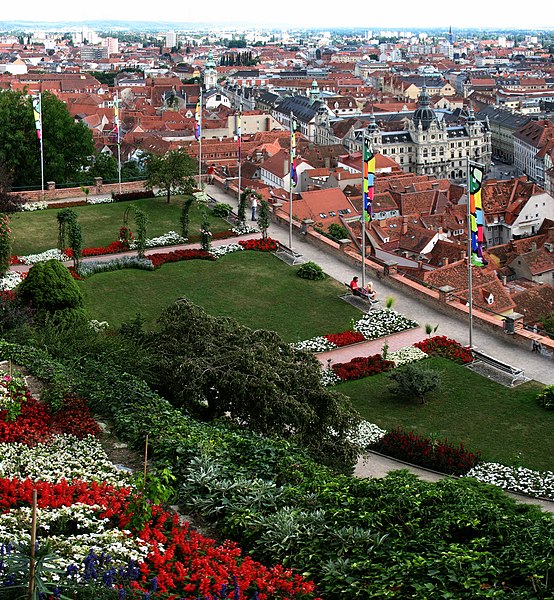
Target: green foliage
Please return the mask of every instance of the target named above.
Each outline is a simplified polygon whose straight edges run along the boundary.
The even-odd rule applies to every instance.
[[[186,153],[185,149],[181,149],[168,151],[165,155],[161,156],[152,155],[148,157],[146,164],[147,172],[147,186],[149,190],[157,187],[166,194],[168,204],[172,193],[178,193],[189,195],[195,190],[196,184],[193,177],[198,170],[196,161]]]
[[[54,95],[48,92],[42,92],[42,116],[44,147],[44,171],[49,179],[61,183],[76,181],[83,167],[87,165],[88,159],[94,152],[92,133],[84,124],[75,122],[74,118],[70,115],[65,104]],[[13,187],[41,186],[40,150],[35,129],[31,99],[26,93],[4,89],[0,94],[0,123],[11,125],[0,128],[0,164],[4,164],[13,175]]]
[[[61,310],[68,309],[83,308],[83,299],[80,289],[67,268],[60,261],[54,260],[37,263],[30,268],[27,276],[18,287],[18,296],[25,303],[40,311],[51,313]]]
[[[256,193],[248,187],[241,192],[239,200],[237,212],[238,224],[241,225],[245,225],[246,221],[246,216],[247,206],[251,196]]]
[[[228,216],[232,211],[232,206],[226,203],[217,203],[213,209],[213,212],[212,210],[214,216],[224,218]]]
[[[73,213],[74,217],[68,222],[68,242],[71,249],[75,269],[78,269],[82,253],[83,244],[81,227],[76,218],[76,213]]]
[[[169,468],[165,467],[158,472],[146,472],[146,479],[142,474],[135,477],[134,482],[134,488],[138,490],[131,498],[126,512],[132,516],[128,524],[132,530],[140,531],[151,518],[153,505],[165,504],[175,495],[175,491],[171,484],[177,479],[173,476]]]
[[[554,335],[554,313],[553,313],[541,319],[541,323],[548,334],[549,333],[550,335]]]
[[[180,215],[181,235],[184,238],[188,239],[189,235],[190,219],[190,210],[192,205],[194,201],[194,196],[190,196],[184,200],[181,211]]]
[[[0,277],[4,277],[9,269],[10,259],[11,255],[12,235],[10,225],[9,215],[0,213]]]
[[[332,223],[328,228],[328,233],[334,240],[338,241],[342,239],[349,239],[349,234],[345,227],[342,226],[335,223]]]
[[[540,406],[548,410],[554,410],[554,385],[550,385],[545,387],[536,397],[538,402]]]
[[[93,158],[92,164],[87,173],[87,177],[92,181],[97,177],[101,177],[104,182],[111,182],[118,181],[118,163],[115,157],[110,154],[99,152]]]
[[[439,388],[441,383],[441,376],[439,371],[425,367],[417,362],[414,362],[393,370],[386,375],[395,385],[395,392],[399,395],[406,397],[416,397],[422,405],[425,401],[425,396]]]
[[[270,212],[269,203],[263,199],[260,203],[259,214],[258,213],[257,225],[261,232],[264,240],[267,240],[268,234],[268,230],[270,223]]]
[[[298,268],[296,272],[298,276],[305,279],[314,280],[322,280],[326,278],[326,276],[321,267],[315,263],[310,261],[303,264]]]
[[[71,223],[77,221],[77,215],[75,211],[69,208],[66,208],[58,211],[56,216],[58,224],[58,248],[62,253],[68,245],[68,230]]]
[[[134,218],[136,234],[136,240],[137,254],[139,258],[144,258],[144,256],[146,245],[146,239],[147,227],[149,219],[146,213],[141,209],[136,206],[134,208]]]
[[[432,326],[431,324],[427,323],[425,325],[425,333],[430,336],[435,333],[438,329],[439,328],[439,324]]]
[[[208,213],[204,211],[200,228],[200,241],[202,250],[208,252],[211,247],[211,242],[212,234],[210,230],[210,223]]]

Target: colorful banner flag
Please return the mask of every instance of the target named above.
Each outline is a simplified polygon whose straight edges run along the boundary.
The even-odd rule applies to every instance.
[[[119,112],[119,100],[117,95],[116,94],[114,101],[114,132],[116,136],[117,142],[119,145],[120,141],[120,135]]]
[[[290,121],[290,136],[291,134],[290,143],[290,173],[291,181],[295,187],[298,183],[297,162],[296,134],[298,127],[298,123],[291,112]]]
[[[483,166],[469,162],[469,188],[470,193],[469,197],[470,207],[469,205],[470,223],[471,247],[471,264],[475,266],[484,266],[482,251],[482,247],[484,239],[484,215],[482,201],[482,183],[484,175],[484,170]]]
[[[40,93],[35,96],[32,96],[32,104],[36,129],[38,140],[42,140],[42,116],[41,97]]]
[[[201,105],[200,100],[199,100],[196,105],[195,114],[195,131],[194,133],[196,141],[200,140],[201,134],[201,121],[202,117],[201,110]]]
[[[240,111],[237,115],[237,125],[236,129],[238,141],[238,158],[239,164],[241,161],[241,147],[242,143],[241,124],[241,113]]]
[[[372,149],[369,138],[364,137],[363,148],[363,219],[368,222],[372,220],[372,207],[374,196],[374,186],[376,163],[375,155]]]

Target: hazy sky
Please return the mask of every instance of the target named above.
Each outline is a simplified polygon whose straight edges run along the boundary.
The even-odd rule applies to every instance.
[[[551,8],[551,0],[535,0],[532,10],[527,11],[523,5],[499,0],[466,0],[462,2],[450,2],[446,0],[396,0],[392,2],[377,2],[378,9],[372,8],[375,4],[368,0],[352,0],[348,2],[309,2],[300,0],[282,0],[278,2],[259,0],[211,0],[207,2],[175,1],[157,2],[139,0],[106,3],[78,2],[66,0],[28,0],[24,2],[4,2],[0,14],[0,20],[36,21],[129,20],[192,22],[248,23],[266,27],[295,26],[302,28],[359,27],[375,30],[385,28],[404,29],[433,27],[494,28],[554,28],[554,12]]]

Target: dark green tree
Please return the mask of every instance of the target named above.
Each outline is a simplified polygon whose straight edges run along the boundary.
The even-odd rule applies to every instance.
[[[441,384],[441,376],[440,372],[429,368],[415,362],[393,370],[386,375],[394,384],[394,392],[403,397],[410,398],[416,398],[420,404],[426,403],[426,395],[438,389]]]
[[[76,123],[63,102],[50,93],[44,92],[42,96],[42,130],[44,157],[44,172],[47,179],[62,183],[76,181],[83,167],[87,165],[89,157],[94,153],[92,134],[88,128],[81,123]],[[8,90],[0,92],[0,123],[8,125],[0,128],[0,163],[5,165],[8,171],[13,174],[13,187],[18,188],[41,185],[40,149],[35,128],[32,106],[30,97],[21,92]]]
[[[212,234],[210,230],[210,223],[207,211],[203,211],[202,216],[202,221],[200,227],[200,239],[202,251],[203,250],[207,252],[211,249],[211,242]]]
[[[94,156],[91,167],[88,173],[89,177],[93,179],[96,177],[101,177],[104,182],[113,182],[118,181],[118,164],[116,159],[112,155],[100,152]]]
[[[295,439],[321,460],[343,468],[352,466],[356,453],[346,438],[346,432],[357,423],[359,418],[346,397],[323,386],[321,382],[321,368],[316,358],[311,354],[294,350],[275,332],[250,329],[229,318],[212,316],[186,299],[180,299],[162,313],[155,331],[150,334],[150,349],[157,365],[164,393],[177,405],[210,419],[222,417],[227,414],[242,425],[266,435],[276,435]]]
[[[192,194],[196,187],[194,176],[198,171],[198,166],[196,161],[186,153],[185,149],[181,149],[168,151],[165,155],[161,156],[151,155],[148,159],[146,164],[147,168],[147,181],[146,185],[148,189],[152,189],[156,187],[166,194],[168,204],[172,193],[188,194]]]
[[[144,258],[144,256],[146,245],[146,237],[147,227],[149,220],[147,214],[142,210],[135,206],[134,211],[134,217],[136,234],[135,241],[136,239],[137,253],[139,258]]]
[[[12,237],[9,218],[7,214],[0,213],[0,277],[4,277],[9,269],[9,265],[11,253],[12,241]]]
[[[67,224],[68,242],[72,252],[72,256],[75,270],[78,270],[82,255],[82,248],[83,244],[82,237],[82,229],[76,217],[76,213],[74,213],[75,217],[71,218]]]
[[[181,210],[180,218],[181,234],[182,237],[188,239],[189,235],[190,217],[190,210],[194,201],[194,197],[190,196],[184,200]]]
[[[69,224],[78,218],[76,212],[69,208],[68,208],[57,211],[58,233],[58,251],[63,252],[68,244],[68,236]]]
[[[267,240],[268,234],[268,230],[270,223],[270,214],[269,203],[263,199],[260,203],[260,207],[258,217],[257,224],[260,231],[264,240]]]

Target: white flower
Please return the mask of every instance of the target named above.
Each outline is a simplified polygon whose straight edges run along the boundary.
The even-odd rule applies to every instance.
[[[410,319],[391,309],[384,308],[380,309],[375,309],[366,314],[354,324],[354,330],[360,332],[367,339],[377,339],[390,334],[400,332],[412,328],[417,327],[418,323]]]
[[[28,265],[32,265],[39,262],[42,262],[53,259],[58,260],[63,262],[71,260],[68,256],[61,252],[57,249],[51,249],[38,254],[34,254],[23,256],[19,256],[18,259],[22,264]]]
[[[233,233],[235,233],[235,235],[243,235],[260,232],[259,231],[258,227],[251,226],[247,224],[242,224],[244,225],[239,225],[232,228]]]
[[[373,444],[381,439],[386,433],[387,431],[374,424],[364,421],[362,421],[357,429],[351,431],[348,436],[348,440],[363,449],[366,449]]]
[[[321,379],[322,385],[326,386],[330,386],[338,384],[342,381],[340,377],[334,372],[332,368],[324,368],[321,372]]]
[[[227,254],[239,251],[243,251],[244,247],[236,243],[225,245],[211,248],[209,251],[212,255],[218,258]]]
[[[113,203],[115,201],[110,197],[97,197],[95,198],[87,198],[86,203],[90,205],[101,204],[109,203]]]
[[[317,336],[308,340],[300,341],[295,343],[291,343],[292,348],[296,350],[304,350],[312,352],[321,352],[334,349],[338,346],[328,340],[322,336]]]
[[[8,271],[4,277],[0,279],[0,290],[5,291],[14,289],[23,279],[21,273],[14,271]]]
[[[181,244],[186,243],[187,239],[184,238],[174,231],[170,231],[158,237],[148,239],[144,242],[146,247],[157,247],[164,246]],[[134,241],[130,243],[130,249],[137,249],[137,244],[135,239]]]
[[[403,365],[427,358],[429,358],[427,354],[418,348],[408,346],[387,354],[386,359],[394,362],[396,367],[399,367]]]
[[[48,204],[44,201],[38,201],[34,202],[28,202],[21,205],[21,210],[24,211],[33,211],[44,210],[48,208]]]

